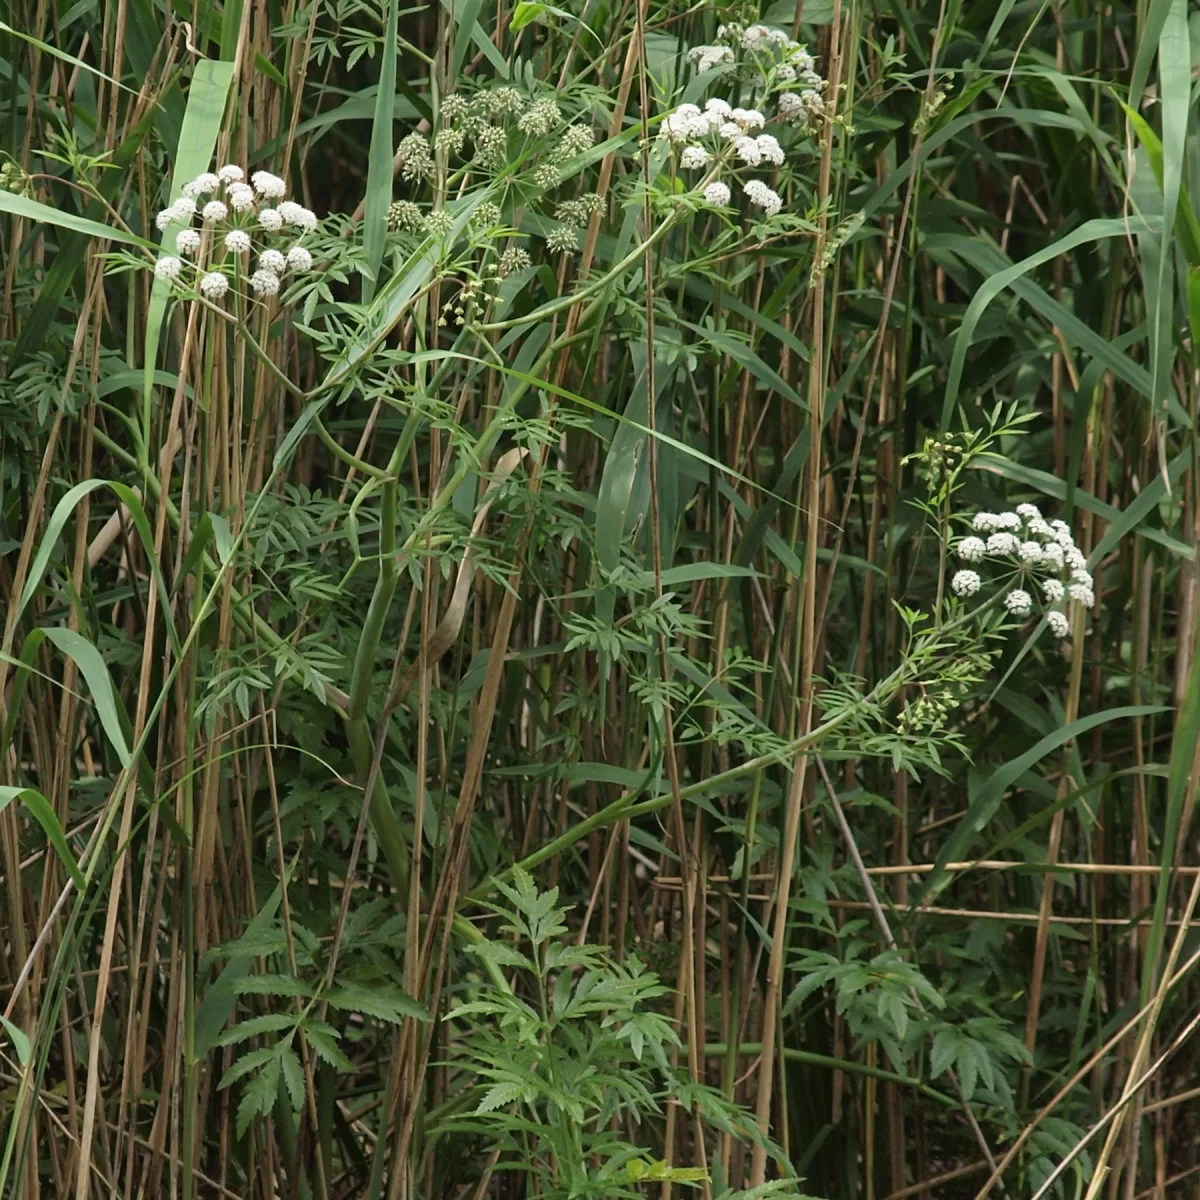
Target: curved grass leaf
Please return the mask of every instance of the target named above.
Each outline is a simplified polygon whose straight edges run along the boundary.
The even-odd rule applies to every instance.
[[[1164,712],[1164,706],[1136,705],[1114,708],[1084,717],[1061,727],[1041,739],[1025,752],[999,767],[982,785],[971,801],[969,808],[939,851],[933,868],[913,902],[914,906],[932,901],[950,882],[951,877],[945,864],[966,858],[969,846],[995,814],[1007,790],[1028,770],[1072,739],[1104,724]]]

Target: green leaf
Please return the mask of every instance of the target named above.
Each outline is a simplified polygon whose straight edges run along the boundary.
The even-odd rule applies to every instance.
[[[303,1032],[308,1044],[318,1058],[339,1071],[350,1071],[354,1069],[353,1064],[345,1054],[338,1048],[336,1030],[322,1022],[308,1021],[303,1027]]]
[[[14,1052],[20,1065],[25,1067],[31,1060],[31,1044],[29,1039],[23,1031],[4,1016],[0,1014],[0,1026],[8,1035],[12,1043]]]
[[[354,984],[342,984],[323,993],[321,998],[341,1010],[375,1017],[379,1019],[399,1024],[408,1018],[428,1023],[433,1019],[427,1009],[401,989],[391,985],[372,987]]]
[[[222,127],[227,100],[234,73],[234,62],[201,58],[194,66],[188,92],[187,103],[174,155],[170,198],[172,203],[181,195],[184,184],[210,168],[218,135]],[[145,321],[144,343],[143,416],[143,432],[148,437],[150,432],[151,403],[160,338],[171,289],[171,281],[155,279]],[[163,231],[160,246],[172,245],[180,227],[173,223]]]
[[[474,1111],[475,1115],[480,1115],[494,1111],[511,1103],[521,1098],[526,1090],[525,1085],[519,1083],[507,1082],[493,1085],[485,1094]]]
[[[123,767],[128,767],[131,761],[130,751],[124,735],[129,721],[115,693],[107,667],[100,653],[90,641],[79,633],[64,627],[54,626],[43,629],[46,638],[76,663],[88,687],[97,716]]]
[[[232,982],[232,989],[237,995],[252,994],[264,994],[276,996],[310,998],[313,994],[311,988],[303,981],[294,977],[276,974],[257,974]]]
[[[243,1077],[277,1057],[278,1045],[256,1049],[243,1055],[233,1063],[223,1076],[218,1090],[226,1089]]]
[[[951,876],[945,867],[948,862],[963,860],[976,836],[992,818],[1002,801],[1005,793],[1023,774],[1064,744],[1104,724],[1167,711],[1163,706],[1140,705],[1114,708],[1084,717],[1056,729],[1022,754],[1004,764],[992,773],[973,798],[967,811],[944,844],[922,889],[917,890],[912,905],[931,902],[950,882]]]
[[[223,1032],[216,1040],[217,1045],[227,1046],[240,1043],[262,1034],[280,1032],[294,1028],[298,1021],[298,1016],[293,1013],[269,1013],[248,1019]]]
[[[102,224],[57,207],[50,206],[4,190],[0,189],[0,211],[38,223],[81,232],[93,238],[104,239],[153,251],[154,244],[120,228]]]
[[[385,32],[381,47],[380,74],[369,151],[363,234],[365,257],[362,275],[362,302],[370,303],[377,285],[388,231],[388,211],[392,200],[393,180],[393,159],[395,151],[394,117],[396,86],[396,61],[399,48],[397,41],[400,0],[387,0]]]
[[[518,0],[509,25],[511,31],[515,33],[536,20],[548,9],[544,3],[535,3],[530,0]]]
[[[233,1011],[236,1000],[235,984],[249,974],[255,956],[248,953],[239,953],[232,957],[198,1006],[194,1024],[195,1061],[201,1061],[207,1057]],[[286,885],[299,860],[297,855],[289,866],[284,882],[277,884],[261,910],[252,920],[246,930],[246,935],[250,937],[260,936],[274,924],[275,916],[282,899],[282,887]]]
[[[16,799],[22,803],[42,828],[55,852],[77,889],[86,890],[86,881],[68,844],[64,831],[52,806],[43,794],[34,788],[15,786],[0,786],[0,812]]]
[[[992,300],[1008,287],[1034,304],[1066,334],[1079,349],[1103,363],[1119,377],[1145,395],[1151,394],[1152,384],[1149,372],[1112,348],[1109,341],[1072,312],[1023,278],[1033,269],[1080,246],[1114,238],[1124,239],[1143,229],[1155,233],[1157,225],[1140,217],[1090,220],[1070,233],[1015,264],[1003,267],[1001,257],[975,240],[959,235],[938,235],[926,240],[927,250],[944,244],[981,269],[991,271],[972,299],[958,330],[947,375],[940,428],[943,433],[950,431],[966,357],[978,322]]]
[[[304,1083],[300,1060],[295,1051],[289,1046],[283,1049],[280,1055],[280,1060],[283,1077],[291,1102],[293,1110],[298,1112],[302,1107],[304,1096]]]
[[[277,1056],[270,1061],[245,1089],[237,1113],[236,1129],[238,1139],[242,1139],[255,1116],[269,1114],[275,1103],[278,1094],[281,1072],[281,1059]]]

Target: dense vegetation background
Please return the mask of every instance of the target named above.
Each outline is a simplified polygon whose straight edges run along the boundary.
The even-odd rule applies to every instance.
[[[12,0],[0,25],[0,361],[0,1013],[0,1195],[317,1198],[713,1196],[1135,1198],[1194,1195],[1200,1166],[1195,808],[1200,730],[1197,622],[1200,130],[1194,112],[1200,17],[1185,0],[777,0],[766,9],[657,0],[453,0],[410,8],[395,0]]]

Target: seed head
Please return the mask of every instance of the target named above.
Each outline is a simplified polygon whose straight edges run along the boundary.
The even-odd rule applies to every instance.
[[[283,274],[287,265],[285,257],[280,251],[273,249],[268,249],[259,256],[259,270],[270,272],[278,276]]]
[[[531,265],[531,258],[527,251],[520,247],[508,247],[499,258],[499,272],[502,277],[506,277],[518,271],[528,269]]]
[[[224,240],[224,244],[227,251],[237,254],[247,253],[251,248],[251,240],[248,233],[240,229],[234,229],[227,234]]]
[[[559,224],[546,238],[547,249],[553,253],[569,253],[577,249],[577,240],[576,231],[573,226],[565,224]]]

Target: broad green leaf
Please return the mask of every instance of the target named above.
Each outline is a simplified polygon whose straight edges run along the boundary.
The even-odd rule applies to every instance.
[[[67,211],[0,189],[0,212],[6,212],[35,222],[84,233],[91,238],[104,239],[153,251],[154,245],[135,235],[119,228],[102,224]]]
[[[61,863],[77,888],[82,892],[86,885],[76,859],[71,851],[61,824],[50,803],[42,793],[34,788],[14,786],[0,786],[0,812],[14,801],[20,801],[42,828]]]
[[[1107,340],[1059,303],[1023,278],[1033,269],[1082,245],[1113,238],[1124,238],[1143,228],[1154,231],[1154,224],[1137,217],[1125,219],[1100,219],[1091,221],[1017,263],[1004,267],[998,253],[985,249],[967,237],[953,235],[936,239],[984,270],[992,269],[968,307],[956,335],[945,388],[940,429],[945,433],[951,426],[966,358],[976,326],[989,304],[1004,290],[1011,287],[1020,295],[1034,303],[1086,353],[1104,363],[1119,377],[1145,395],[1149,395],[1152,387],[1150,376],[1144,369],[1113,349]]]
[[[129,723],[114,689],[105,663],[100,653],[90,641],[79,633],[63,627],[48,627],[43,630],[46,638],[76,663],[88,687],[97,716],[122,765],[127,768],[131,760],[125,733]]]
[[[1007,790],[1027,771],[1069,741],[1105,724],[1166,711],[1162,706],[1138,705],[1113,708],[1078,719],[1059,728],[1042,738],[1029,749],[996,769],[976,793],[967,810],[945,842],[923,887],[915,891],[913,904],[929,903],[947,886],[951,877],[945,866],[949,862],[962,860],[976,837],[992,818],[999,807]]]
[[[31,1044],[27,1035],[18,1027],[4,1016],[0,1014],[0,1026],[7,1034],[12,1044],[14,1053],[20,1066],[28,1065],[31,1058]]]
[[[362,275],[362,303],[370,303],[378,283],[388,229],[388,211],[392,200],[393,180],[393,159],[395,152],[394,116],[396,84],[397,35],[400,0],[387,0],[384,37],[380,48],[381,64],[368,158],[368,172],[363,231],[365,259]]]
[[[172,165],[172,179],[169,203],[173,203],[182,193],[183,186],[197,175],[211,168],[214,150],[223,122],[227,100],[234,73],[234,63],[202,58],[195,64],[189,86],[186,106]],[[152,289],[145,327],[143,398],[143,437],[148,439],[151,431],[151,403],[160,339],[171,288],[171,281],[155,279]],[[172,245],[180,227],[173,223],[163,231],[160,246]]]

